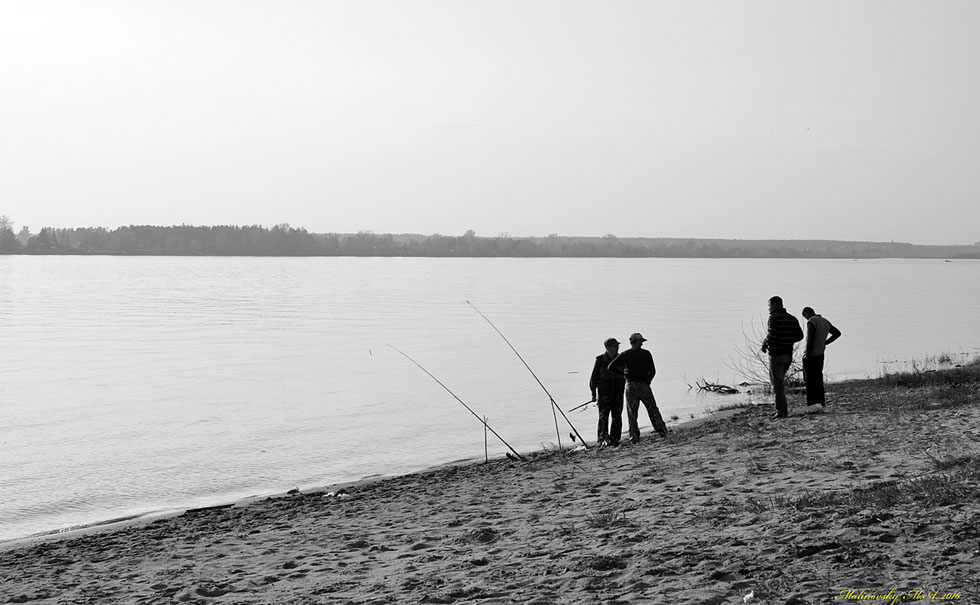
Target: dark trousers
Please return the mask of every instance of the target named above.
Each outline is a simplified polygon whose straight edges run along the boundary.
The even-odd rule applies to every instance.
[[[621,438],[622,428],[623,392],[617,393],[599,394],[597,398],[597,402],[599,413],[597,436],[599,444],[605,441],[612,443],[619,443]]]
[[[823,377],[824,355],[812,355],[803,358],[803,370],[806,393],[807,405],[825,405],[825,394]]]
[[[630,438],[635,441],[639,439],[640,433],[638,426],[638,416],[639,404],[642,402],[646,408],[649,417],[655,431],[662,436],[668,433],[650,385],[638,382],[627,382],[626,390],[627,410]]]
[[[781,416],[788,416],[788,407],[785,389],[785,376],[792,363],[792,354],[778,354],[770,356],[770,374],[774,395],[776,412]]]

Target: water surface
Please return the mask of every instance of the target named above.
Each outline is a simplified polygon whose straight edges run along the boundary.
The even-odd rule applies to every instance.
[[[733,385],[743,380],[728,366],[754,324],[761,324],[769,295],[780,294],[794,314],[808,304],[833,321],[845,335],[828,349],[827,373],[833,378],[870,376],[909,360],[947,352],[975,355],[980,345],[980,261],[903,260],[271,258],[0,256],[0,539],[162,509],[203,505],[253,495],[332,484],[374,474],[403,473],[450,460],[484,456],[484,431],[478,421],[436,383],[388,345],[394,345],[423,365],[521,451],[557,441],[548,397],[506,343],[465,301],[472,301],[511,342],[558,403],[566,410],[589,399],[588,374],[605,338],[640,331],[648,338],[660,372],[653,386],[665,416],[682,420],[726,401],[688,389],[699,378]],[[569,414],[580,433],[594,440],[594,410]],[[507,450],[490,436],[491,456]]]

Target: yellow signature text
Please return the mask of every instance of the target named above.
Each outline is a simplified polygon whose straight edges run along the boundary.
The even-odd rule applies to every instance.
[[[881,592],[865,588],[860,589],[849,589],[841,590],[838,596],[834,596],[834,600],[849,601],[876,601],[892,605],[902,602],[923,601],[929,600],[934,601],[955,601],[961,599],[961,593],[952,591],[915,589],[902,591],[896,588],[885,592]]]

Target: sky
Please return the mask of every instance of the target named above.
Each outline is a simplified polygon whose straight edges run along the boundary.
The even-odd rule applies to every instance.
[[[595,235],[751,239],[826,239],[946,244],[980,242],[980,4],[974,0],[744,0],[583,1],[577,0],[316,0],[68,1],[0,0],[0,215],[29,228],[179,224],[290,225],[312,231],[486,235]]]

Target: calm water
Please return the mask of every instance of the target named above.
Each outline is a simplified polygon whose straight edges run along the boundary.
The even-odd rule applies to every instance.
[[[388,345],[404,350],[451,389],[520,451],[557,441],[547,396],[498,334],[465,301],[470,300],[507,336],[563,409],[588,401],[588,375],[604,338],[642,331],[648,338],[660,371],[653,385],[665,415],[685,419],[726,401],[691,392],[686,385],[700,378],[732,384],[742,381],[728,366],[748,327],[762,320],[768,297],[780,293],[793,313],[808,304],[832,320],[845,334],[828,352],[828,373],[835,378],[870,376],[908,360],[946,352],[974,355],[980,350],[980,262],[783,260],[52,257],[0,257],[0,540],[132,514],[228,501],[240,497],[322,486],[375,474],[402,473],[453,460],[484,456],[484,429],[457,401]],[[582,435],[594,440],[594,410],[568,414]],[[506,451],[491,435],[491,456]]]

